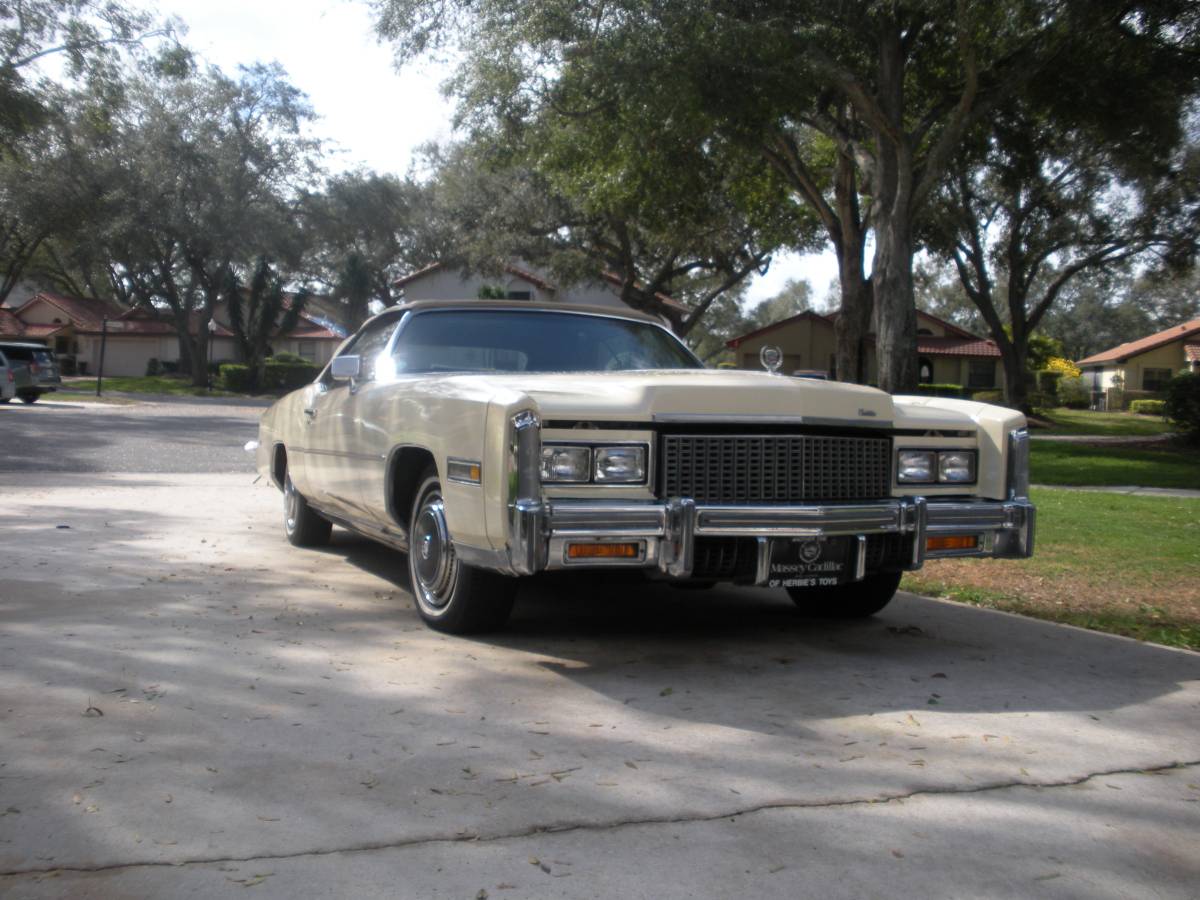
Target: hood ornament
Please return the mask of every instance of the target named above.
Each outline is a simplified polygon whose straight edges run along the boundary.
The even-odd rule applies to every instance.
[[[776,375],[783,363],[783,352],[779,347],[771,345],[766,345],[760,349],[760,362],[769,374]]]

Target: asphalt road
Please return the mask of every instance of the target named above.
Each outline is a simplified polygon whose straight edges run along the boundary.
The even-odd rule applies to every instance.
[[[784,592],[741,588],[696,592],[630,582],[540,580],[524,585],[508,630],[472,641],[436,634],[417,619],[400,555],[335,529],[332,547],[299,551],[281,539],[280,495],[239,461],[233,473],[63,471],[73,452],[26,423],[94,423],[117,453],[153,461],[177,452],[218,461],[253,417],[196,408],[196,417],[225,419],[190,432],[183,413],[58,411],[0,410],[2,434],[15,422],[41,448],[42,470],[0,473],[0,898],[312,897],[587,898],[1013,897],[1196,898],[1200,866],[1200,655],[905,594],[874,619],[845,623],[799,619]],[[208,458],[198,446],[205,432],[221,443]]]
[[[16,401],[0,406],[0,472],[47,472],[228,473],[253,471],[253,457],[242,449],[245,443],[257,436],[257,422],[263,411],[261,407],[185,402],[108,404],[55,400],[49,396],[29,406]]]

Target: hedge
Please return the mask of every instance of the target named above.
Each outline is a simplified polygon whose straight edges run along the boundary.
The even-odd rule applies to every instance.
[[[982,390],[973,392],[971,399],[977,402],[990,404],[1003,405],[1004,401],[1003,391],[997,390]]]
[[[226,363],[221,365],[219,369],[218,387],[223,390],[241,393],[245,393],[251,391],[251,371],[247,365]]]
[[[1130,411],[1136,414],[1153,415],[1163,415],[1165,411],[1165,401],[1153,399],[1139,399],[1133,400],[1130,404]]]
[[[960,398],[964,396],[963,386],[959,384],[944,384],[928,383],[918,385],[915,393],[919,395],[942,397]]]
[[[293,390],[312,382],[320,372],[320,367],[304,361],[294,362],[287,360],[282,361],[277,357],[273,357],[266,360],[265,364],[263,381],[260,387],[265,390]]]

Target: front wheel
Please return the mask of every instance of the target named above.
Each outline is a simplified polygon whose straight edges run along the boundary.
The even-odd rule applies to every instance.
[[[436,470],[431,467],[423,476],[410,516],[408,567],[418,611],[425,623],[436,630],[456,634],[484,632],[498,629],[506,622],[514,605],[517,583],[515,579],[469,566],[457,558],[447,527],[442,492]]]
[[[21,401],[26,404],[34,404],[39,398],[39,394],[36,392],[23,392],[18,395]]]
[[[325,545],[329,542],[332,527],[331,523],[315,512],[304,497],[296,488],[289,473],[285,473],[284,490],[284,517],[285,533],[289,542],[295,546],[306,547]]]
[[[880,611],[891,601],[899,586],[901,572],[878,572],[866,576],[863,580],[833,587],[817,588],[787,588],[790,597],[803,614],[817,617],[832,618],[860,618],[870,616]]]

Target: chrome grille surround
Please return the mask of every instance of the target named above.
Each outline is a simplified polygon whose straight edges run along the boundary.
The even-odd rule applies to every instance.
[[[886,498],[890,495],[892,442],[887,436],[807,435],[781,434],[748,435],[744,434],[663,434],[662,439],[660,497],[690,497],[700,504],[743,504],[782,505],[811,502],[850,501]]]

